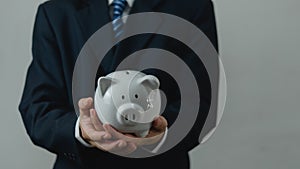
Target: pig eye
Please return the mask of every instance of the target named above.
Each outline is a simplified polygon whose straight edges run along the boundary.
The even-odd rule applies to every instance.
[[[123,94],[122,97],[123,101],[125,98],[125,96]]]
[[[138,94],[135,94],[135,98],[137,99],[138,98]]]

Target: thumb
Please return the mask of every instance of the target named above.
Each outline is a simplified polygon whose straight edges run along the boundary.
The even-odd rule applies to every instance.
[[[164,131],[168,124],[166,119],[162,116],[160,116],[154,120],[152,124],[152,126],[155,130],[160,131]]]
[[[90,110],[93,106],[93,100],[90,96],[89,98],[84,98],[80,99],[78,103],[80,114],[81,117],[90,117]]]

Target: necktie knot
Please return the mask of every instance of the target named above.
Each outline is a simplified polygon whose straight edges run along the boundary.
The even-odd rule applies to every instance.
[[[115,33],[115,38],[118,39],[122,35],[123,31],[123,26],[124,24],[121,18],[125,9],[127,5],[127,1],[125,0],[114,0],[112,4],[113,8],[113,19],[112,23],[113,25],[113,29]]]
[[[113,20],[117,19],[121,17],[127,5],[127,1],[125,0],[114,0],[112,4],[113,8]]]

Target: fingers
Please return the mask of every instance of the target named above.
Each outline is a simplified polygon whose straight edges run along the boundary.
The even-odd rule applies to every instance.
[[[121,155],[125,155],[129,154],[133,152],[137,149],[137,146],[133,143],[127,143],[126,141],[122,140],[115,140],[117,141],[113,141],[105,143],[94,143],[96,146],[97,147],[105,151],[107,151],[116,154]]]
[[[127,143],[123,140],[115,140],[117,141],[113,141],[104,143],[95,143],[99,146],[106,151],[113,152],[117,152],[126,147],[127,145]]]
[[[158,131],[165,131],[166,128],[168,124],[166,119],[162,116],[160,116],[154,120],[152,124],[153,129],[157,130]]]
[[[104,124],[103,126],[104,130],[112,135],[112,137],[120,139],[122,139],[126,137],[125,135],[117,131],[112,127],[108,124]]]
[[[136,147],[133,143],[128,143],[124,140],[118,138],[120,138],[124,137],[124,135],[120,133],[107,124],[105,129],[98,117],[97,113],[93,107],[93,99],[91,98],[83,98],[78,102],[80,113],[80,126],[82,130],[82,137],[92,145],[102,150],[111,152],[119,154],[128,154],[134,151],[135,151]],[[114,140],[111,139],[113,138]]]
[[[88,138],[87,139],[88,141],[101,142],[105,142],[111,138],[111,137],[107,132],[103,131],[97,131],[93,130],[95,131],[88,131],[87,134]]]
[[[115,152],[116,154],[121,155],[126,155],[130,154],[136,150],[137,148],[137,146],[136,145],[132,143],[128,143],[128,145],[124,148],[121,150],[117,152]]]
[[[82,136],[86,141],[91,142],[104,142],[111,138],[111,136],[109,133],[105,132],[104,127],[103,129],[102,124],[99,119],[96,112],[93,108],[93,99],[91,98],[82,98],[84,99],[80,99],[80,101],[78,103],[80,111],[80,120],[79,124],[81,129],[82,135]]]
[[[143,139],[141,138],[139,138],[131,134],[125,134],[121,133],[116,130],[111,126],[108,124],[104,124],[103,126],[106,132],[111,134],[111,135],[113,138],[122,140],[133,143],[137,143]]]
[[[155,143],[159,141],[168,124],[164,117],[160,116],[152,122],[152,127],[147,138],[138,138],[133,135],[129,134],[123,134],[118,131],[108,124],[102,124],[96,112],[93,108],[93,98],[84,98],[80,99],[78,103],[80,112],[80,126],[82,130],[82,135],[88,142],[102,150],[108,151],[114,153],[122,155],[123,154],[129,154],[136,150],[138,145],[146,145]]]
[[[90,109],[90,115],[89,122],[88,120],[85,124],[85,119],[82,119],[83,122],[82,127],[86,134],[86,137],[88,137],[84,139],[87,139],[89,141],[101,142],[105,142],[107,140],[112,138],[111,134],[105,131],[103,127],[102,128],[102,124],[98,118],[97,114],[96,116],[96,112],[94,109]]]
[[[97,114],[95,110],[96,109],[90,109],[90,115],[91,121],[93,124],[96,130],[103,131],[104,131],[103,125],[99,119]]]
[[[90,110],[93,106],[93,100],[90,96],[89,98],[84,98],[80,99],[78,103],[80,114],[81,117],[89,117],[90,115],[89,108]]]

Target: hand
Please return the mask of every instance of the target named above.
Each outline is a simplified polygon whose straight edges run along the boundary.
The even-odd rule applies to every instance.
[[[93,146],[96,147],[101,150],[106,151],[107,151],[121,155],[124,154],[124,155],[129,154],[135,151],[137,147],[134,143],[125,141],[126,140],[113,138],[111,134],[105,130],[105,129],[99,119],[96,112],[93,108],[93,99],[91,98],[83,98],[78,102],[80,113],[80,120],[79,125],[80,123],[81,134],[83,138],[84,139]]]
[[[152,122],[152,126],[150,130],[148,135],[144,138],[136,137],[135,135],[131,134],[123,134],[119,132],[110,125],[108,124],[104,124],[104,129],[113,137],[117,139],[124,140],[128,142],[136,144],[137,146],[148,145],[154,144],[159,142],[162,138],[166,129],[167,125],[168,125],[167,121],[163,116],[159,116]]]

